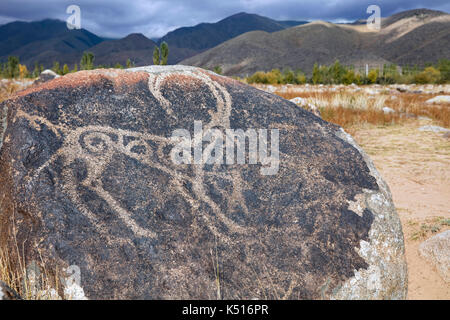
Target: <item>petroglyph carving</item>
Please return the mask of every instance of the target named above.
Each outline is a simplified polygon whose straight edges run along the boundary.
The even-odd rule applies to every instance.
[[[175,143],[172,138],[120,129],[116,129],[106,126],[87,126],[74,129],[69,128],[64,125],[55,125],[46,118],[18,111],[14,121],[21,118],[28,120],[31,126],[39,131],[43,124],[58,137],[63,138],[63,145],[41,166],[29,175],[27,183],[32,183],[47,166],[57,159],[62,159],[65,164],[59,184],[86,217],[101,231],[101,223],[93,212],[81,201],[76,185],[80,184],[92,191],[105,200],[123,222],[138,236],[156,238],[156,233],[143,226],[139,225],[132,219],[132,214],[123,208],[116,199],[103,188],[101,178],[106,168],[111,162],[114,155],[120,153],[132,158],[147,166],[158,169],[167,174],[172,178],[171,182],[179,192],[180,196],[184,198],[191,206],[193,213],[201,212],[198,208],[202,202],[206,203],[214,213],[215,217],[228,227],[232,232],[243,232],[245,229],[227,217],[218,204],[213,201],[206,193],[204,182],[206,176],[217,176],[230,182],[233,186],[233,192],[226,197],[231,204],[238,202],[246,214],[248,211],[241,190],[244,184],[239,172],[231,168],[226,173],[217,171],[215,166],[212,170],[204,171],[204,164],[193,165],[194,176],[188,176],[172,164],[169,154],[165,155],[162,150],[166,147]],[[202,72],[187,72],[190,77],[200,80],[208,86],[216,100],[217,111],[211,114],[211,121],[203,126],[207,129],[213,127],[230,128],[229,119],[231,111],[231,98],[226,89]],[[169,116],[174,116],[171,104],[161,93],[161,87],[165,80],[171,73],[149,74],[149,89],[158,100]],[[70,165],[80,158],[86,163],[87,175],[81,182],[77,182]],[[219,236],[214,218],[203,214],[203,218],[212,232]],[[187,182],[191,183],[193,194],[187,191],[183,186]]]
[[[211,114],[211,121],[205,126],[205,130],[215,127],[220,127],[225,129],[230,128],[230,124],[229,120],[231,112],[231,108],[232,102],[231,97],[227,90],[221,85],[215,81],[212,80],[206,73],[199,71],[186,71],[188,70],[182,72],[181,76],[187,76],[199,80],[208,87],[215,98],[217,111]],[[155,73],[149,73],[149,78],[148,82],[150,91],[158,100],[168,115],[175,116],[171,104],[161,93],[161,86],[168,77],[178,75],[170,70],[165,72]]]

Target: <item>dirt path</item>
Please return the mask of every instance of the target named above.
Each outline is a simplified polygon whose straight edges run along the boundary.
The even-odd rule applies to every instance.
[[[423,125],[432,124],[428,121],[413,121],[404,125],[381,127],[372,126],[356,130],[354,135],[356,140],[372,158],[377,168],[390,186],[394,201],[402,223],[406,245],[406,255],[408,267],[409,278],[408,299],[450,299],[450,283],[445,283],[433,266],[421,258],[418,253],[419,244],[436,233],[450,229],[450,139],[443,137],[443,133],[422,132],[417,129]]]

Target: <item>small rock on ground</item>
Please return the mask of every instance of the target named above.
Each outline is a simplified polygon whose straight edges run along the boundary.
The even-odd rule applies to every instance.
[[[422,257],[433,264],[435,266],[439,273],[445,281],[450,283],[450,230],[446,231],[438,234],[420,244],[419,248],[419,252]]]

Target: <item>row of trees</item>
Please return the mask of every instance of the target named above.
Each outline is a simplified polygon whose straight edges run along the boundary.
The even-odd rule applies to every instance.
[[[19,58],[15,56],[9,56],[7,62],[3,63],[0,63],[0,77],[7,78],[36,78],[44,69],[43,65],[36,62],[32,72],[28,71],[26,65],[20,64]],[[53,64],[52,70],[59,75],[63,75],[80,70],[90,70],[100,68],[117,68],[121,69],[125,68],[119,63],[112,65],[107,65],[103,64],[97,65],[94,64],[95,57],[92,52],[84,52],[79,64],[74,65],[73,69],[69,68],[68,64],[61,65],[57,60]],[[153,63],[156,65],[166,65],[168,61],[169,49],[167,43],[163,42],[159,48],[156,46],[153,54]],[[134,67],[134,63],[129,59],[127,59],[125,67],[128,68]]]
[[[373,84],[414,83],[423,84],[428,83],[433,84],[446,83],[450,82],[450,60],[446,59],[442,59],[436,64],[428,64],[423,68],[406,66],[401,68],[393,64],[389,65],[385,65],[381,68],[376,69],[372,69],[366,74],[351,67],[347,67],[343,65],[338,61],[329,66],[314,64],[311,76],[309,77],[299,69],[294,71],[288,68],[281,71],[277,68],[267,72],[258,71],[245,79],[249,83],[276,84],[302,84],[306,83],[319,84]],[[34,68],[32,72],[28,71],[26,65],[20,64],[19,58],[14,56],[9,56],[7,62],[0,64],[0,76],[6,78],[22,78],[29,77],[33,78],[38,77],[44,68],[42,64],[35,63]],[[113,65],[94,65],[95,55],[90,52],[84,52],[80,62],[80,70],[91,70],[97,68],[124,68],[119,62]],[[167,43],[163,42],[160,47],[155,47],[153,55],[153,63],[156,65],[166,65],[168,61],[169,49]],[[65,64],[61,67],[60,62],[54,62],[52,70],[61,75],[78,71],[78,64],[74,65],[73,69],[69,69],[69,65]],[[127,59],[125,68],[130,68],[135,64],[129,59]],[[223,71],[220,66],[215,66],[214,71],[219,74]]]
[[[370,70],[367,75],[363,72],[358,71],[351,67],[344,66],[338,61],[329,66],[314,64],[311,76],[308,77],[300,70],[293,71],[288,68],[281,71],[278,69],[274,69],[268,72],[257,72],[245,79],[249,83],[276,84],[302,84],[306,83],[317,84],[344,84],[348,85],[353,83],[358,85],[365,84],[375,84],[414,83],[423,84],[428,83],[433,84],[446,83],[450,82],[450,60],[444,59],[433,65],[428,63],[422,70],[417,66],[411,67],[407,66],[400,68],[393,64],[389,65],[385,65],[381,68]]]
[[[307,82],[307,79],[304,73],[300,70],[293,71],[287,68],[283,72],[278,69],[274,69],[268,72],[262,72],[260,71],[255,73],[251,76],[246,79],[247,83],[251,83],[274,84],[303,84]]]

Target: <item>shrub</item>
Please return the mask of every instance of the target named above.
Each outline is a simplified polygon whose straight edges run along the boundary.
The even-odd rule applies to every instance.
[[[19,64],[18,66],[19,70],[19,74],[20,78],[24,78],[28,76],[28,71],[26,65]]]
[[[378,73],[379,73],[378,69],[371,69],[368,74],[367,79],[368,77],[368,82],[371,84],[373,84],[377,82],[378,77]]]
[[[426,67],[425,70],[415,76],[414,81],[419,84],[432,83],[437,83],[439,82],[441,78],[441,74],[439,70],[438,70],[433,67]]]
[[[214,72],[218,74],[222,74],[222,68],[219,66],[215,66],[213,69]]]

